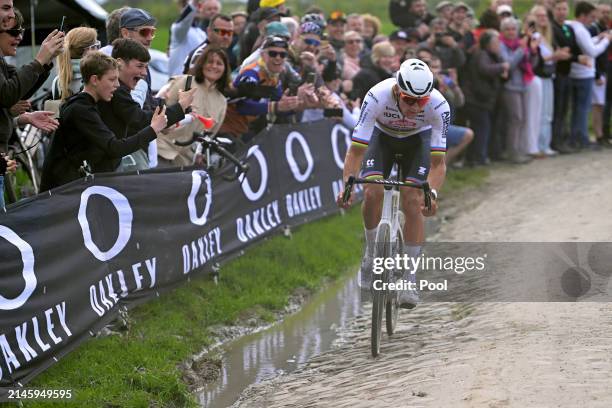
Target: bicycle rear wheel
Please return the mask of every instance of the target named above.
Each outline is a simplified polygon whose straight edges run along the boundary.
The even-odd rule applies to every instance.
[[[379,290],[373,290],[372,322],[371,335],[371,352],[373,357],[377,357],[380,353],[380,346],[382,331],[382,321],[385,305],[387,301],[387,289],[386,288]],[[377,258],[386,258],[390,256],[391,249],[390,246],[390,230],[388,225],[384,224],[379,226],[379,230],[377,234],[377,240],[374,257]],[[386,270],[380,276],[383,283],[388,283],[390,278],[390,272]]]

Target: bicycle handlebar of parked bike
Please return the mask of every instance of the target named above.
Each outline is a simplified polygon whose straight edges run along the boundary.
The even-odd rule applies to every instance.
[[[375,184],[394,187],[405,187],[422,189],[424,193],[425,206],[431,211],[432,200],[431,195],[431,189],[428,182],[425,182],[420,185],[393,180],[379,179],[365,179],[355,178],[354,176],[350,176],[346,183],[343,195],[343,203],[347,203],[350,198],[353,186],[356,184]]]
[[[237,158],[225,148],[223,143],[212,137],[210,132],[203,131],[205,132],[194,132],[191,140],[183,142],[174,140],[175,145],[184,147],[189,146],[194,143],[200,143],[205,148],[209,148],[228,160],[236,166],[240,173],[246,173],[250,166]]]

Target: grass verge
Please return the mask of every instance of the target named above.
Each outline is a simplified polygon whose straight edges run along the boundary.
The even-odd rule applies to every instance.
[[[260,317],[271,318],[273,312],[284,308],[291,293],[298,288],[316,290],[324,281],[341,277],[349,267],[358,264],[361,253],[362,237],[360,209],[355,207],[343,217],[334,216],[297,228],[291,240],[281,236],[276,236],[249,250],[246,255],[230,262],[223,267],[219,285],[215,286],[210,280],[202,278],[196,279],[157,299],[136,308],[130,312],[131,324],[130,331],[121,336],[110,336],[89,341],[30,383],[28,387],[51,389],[72,389],[75,398],[65,406],[102,407],[189,407],[198,405],[182,380],[177,365],[212,342],[207,327],[220,324],[230,324],[246,313],[255,311]],[[462,170],[450,173],[447,185],[451,191],[481,185],[486,178],[486,172],[482,170]],[[49,406],[44,401],[25,402],[25,407],[38,407]]]

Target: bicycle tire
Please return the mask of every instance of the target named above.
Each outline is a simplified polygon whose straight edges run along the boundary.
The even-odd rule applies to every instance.
[[[382,320],[386,302],[387,294],[387,290],[373,290],[372,320],[371,335],[371,352],[373,357],[377,357],[380,353],[380,346],[382,334]],[[390,230],[388,224],[381,224],[377,233],[377,240],[374,257],[377,258],[387,258],[390,253]],[[381,280],[384,282],[389,282],[389,273],[385,270],[381,275]]]
[[[396,290],[389,293],[387,297],[386,308],[386,317],[385,315],[386,327],[388,336],[392,336],[395,330],[399,313],[399,292]],[[391,247],[392,249],[390,256],[394,258],[398,253],[401,257],[403,253],[403,234],[400,226],[398,226],[398,230],[395,235],[396,237],[395,241]],[[399,275],[401,278],[401,271],[394,270],[390,277],[393,281],[397,281]]]

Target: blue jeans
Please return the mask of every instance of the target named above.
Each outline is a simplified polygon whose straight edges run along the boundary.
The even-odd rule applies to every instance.
[[[5,206],[4,197],[4,177],[2,176],[0,176],[0,208],[2,208]]]
[[[585,79],[571,79],[572,97],[571,135],[570,137],[570,141],[575,144],[585,146],[589,145],[590,143],[588,135],[588,117],[591,107],[592,91],[594,80],[594,78],[589,78]]]

